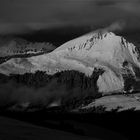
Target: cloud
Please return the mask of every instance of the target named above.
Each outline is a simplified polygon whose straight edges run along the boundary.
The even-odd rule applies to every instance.
[[[45,87],[38,89],[30,88],[26,86],[15,86],[17,85],[13,82],[11,81],[5,84],[1,84],[0,87],[1,92],[0,93],[0,107],[6,106],[12,104],[17,104],[30,103],[34,105],[40,104],[44,106],[46,106],[52,101],[54,101],[58,99],[64,95],[64,90],[66,94],[65,88],[59,87],[59,90],[58,89],[57,85],[55,89],[54,89],[52,85],[50,86]],[[58,94],[58,90],[59,92]]]
[[[0,34],[5,34],[18,33],[23,33],[28,31],[26,27],[22,24],[8,23],[0,23]]]
[[[56,22],[51,23],[41,22],[27,22],[23,23],[25,22],[21,23],[6,23],[8,22],[4,23],[3,22],[1,23],[0,24],[0,34],[4,35],[11,34],[20,34],[29,33],[33,31],[37,31],[45,29],[50,29],[54,27],[58,27],[58,26],[60,27],[64,25],[64,24],[59,22],[55,23]]]
[[[110,32],[116,32],[123,31],[124,30],[126,26],[126,22],[122,20],[118,21],[117,21],[113,23],[109,26],[106,28],[104,29]]]
[[[38,106],[47,107],[53,103],[55,103],[59,101],[60,104],[57,105],[61,105],[61,103],[63,103],[65,104],[68,100],[73,98],[74,97],[81,98],[81,96],[85,95],[85,93],[82,95],[79,88],[67,89],[65,84],[57,84],[55,80],[50,82],[46,86],[38,88],[38,89],[32,87],[28,87],[24,85],[13,82],[15,81],[10,81],[6,83],[0,84],[0,107],[5,107],[18,104],[18,105],[27,104],[29,103],[29,105],[34,106]]]
[[[112,6],[116,4],[118,2],[115,0],[93,0],[92,2],[96,4],[94,5],[101,6]]]
[[[133,14],[139,17],[140,17],[140,3],[128,3],[126,4],[121,4],[120,7],[121,8],[124,10],[128,11],[128,12]]]
[[[140,4],[138,0],[74,0],[76,1],[70,0],[16,0],[1,0],[0,3],[0,34],[16,34],[14,33],[20,34],[29,32],[33,31],[46,30],[54,28],[57,28],[65,26],[90,26],[99,27],[107,26],[113,22],[117,21],[121,19],[126,20],[126,19],[130,19],[133,21],[136,17],[138,20],[138,22],[131,22],[131,27],[137,27],[140,28],[140,25],[137,24],[138,23],[140,22],[139,15],[140,17],[140,10],[139,12],[140,6]]]

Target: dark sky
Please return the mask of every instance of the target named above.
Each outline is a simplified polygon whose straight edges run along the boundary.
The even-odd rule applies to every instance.
[[[90,28],[90,30],[94,29],[97,27],[104,27],[109,25],[115,22],[115,27],[111,25],[111,28],[115,28],[120,29],[124,28],[128,30],[134,30],[138,31],[140,28],[140,0],[0,0],[0,34],[13,34],[17,33],[20,34],[34,31],[47,30],[64,27],[73,26],[79,27],[86,26]]]

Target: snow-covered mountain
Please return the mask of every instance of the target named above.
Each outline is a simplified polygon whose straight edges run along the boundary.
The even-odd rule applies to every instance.
[[[39,70],[40,71],[45,71],[47,74],[52,75],[55,73],[68,70],[75,70],[84,73],[88,76],[91,76],[94,70],[99,68],[104,70],[104,74],[100,75],[97,81],[97,85],[99,89],[99,91],[105,94],[109,93],[122,92],[124,91],[125,83],[125,78],[132,76],[136,80],[140,79],[136,75],[135,69],[139,70],[140,66],[139,53],[138,48],[131,43],[127,42],[127,40],[120,36],[116,35],[112,32],[96,31],[82,36],[73,40],[67,42],[56,49],[50,53],[34,56],[27,58],[13,58],[5,62],[0,65],[0,73],[7,75],[11,74],[15,74],[34,73]]]

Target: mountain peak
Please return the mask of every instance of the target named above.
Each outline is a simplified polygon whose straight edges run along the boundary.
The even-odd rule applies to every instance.
[[[88,33],[88,34],[82,36],[75,39],[69,41],[65,43],[56,49],[55,51],[58,51],[64,49],[68,49],[72,51],[74,49],[80,50],[82,49],[86,49],[88,50],[93,46],[99,42],[103,40],[116,37],[116,35],[112,32],[107,32],[103,30],[96,30],[98,31]]]
[[[112,32],[107,32],[100,30],[99,31],[93,32],[90,33],[75,39],[67,42],[61,46],[56,49],[53,53],[66,55],[65,57],[80,57],[85,58],[85,57],[97,59],[98,58],[102,58],[102,60],[107,60],[116,59],[114,58],[121,59],[119,58],[125,59],[127,56],[129,60],[130,55],[132,59],[138,55],[135,48],[137,47],[133,45],[134,44],[128,42],[127,40],[122,37],[117,35]]]
[[[84,51],[85,51],[86,54],[89,51],[95,51],[95,48],[100,48],[105,49],[106,47],[107,51],[109,48],[110,50],[117,46],[118,46],[119,43],[121,48],[122,46],[126,48],[130,45],[129,44],[133,45],[133,44],[128,42],[127,40],[120,36],[119,36],[112,32],[108,32],[103,30],[97,30],[99,31],[92,32],[83,36],[77,38],[69,41],[65,43],[59,47],[55,50],[54,51],[56,52],[62,50],[67,50],[71,52],[78,51],[80,51],[80,53]]]

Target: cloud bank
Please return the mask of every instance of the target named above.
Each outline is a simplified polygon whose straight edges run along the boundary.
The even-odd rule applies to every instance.
[[[16,34],[25,33],[33,31],[45,30],[53,28],[57,28],[67,26],[81,26],[83,25],[95,27],[101,27],[106,26],[119,20],[125,20],[127,24],[126,25],[127,29],[131,29],[135,30],[140,29],[140,24],[139,26],[140,18],[140,2],[137,0],[81,0],[45,0],[1,0],[0,3],[0,34]]]

